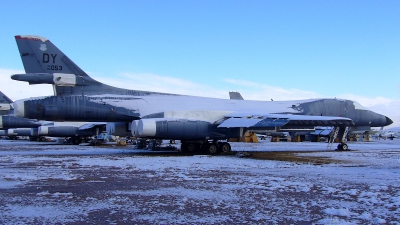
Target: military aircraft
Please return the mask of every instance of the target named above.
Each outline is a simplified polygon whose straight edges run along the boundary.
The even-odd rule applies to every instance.
[[[354,126],[354,120],[361,124],[367,124],[377,126],[385,126],[393,123],[388,117],[364,109],[354,102],[349,100],[331,99],[317,99],[286,101],[257,101],[221,99],[124,89],[110,86],[97,81],[90,77],[51,42],[46,38],[35,36],[15,36],[17,44],[26,74],[17,74],[10,77],[15,80],[25,81],[31,84],[53,84],[55,96],[33,98],[16,101],[14,105],[17,116],[38,119],[58,121],[91,121],[124,122],[130,124],[132,135],[145,138],[182,140],[181,151],[195,151],[201,149],[209,153],[214,154],[220,151],[229,152],[231,147],[225,140],[229,138],[240,137],[248,130],[267,129],[273,129],[280,131],[295,129],[308,129],[317,126],[336,126],[340,137],[345,135],[349,126]],[[337,148],[345,150],[349,147],[344,143],[340,143]]]

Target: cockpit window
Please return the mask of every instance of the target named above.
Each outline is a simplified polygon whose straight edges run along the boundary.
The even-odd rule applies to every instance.
[[[353,103],[355,107],[355,109],[363,110],[367,110],[367,109],[357,102],[353,101]]]

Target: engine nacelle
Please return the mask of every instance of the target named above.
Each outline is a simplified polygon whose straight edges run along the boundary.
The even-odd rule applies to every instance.
[[[5,116],[0,116],[0,128],[32,128],[39,127],[40,125],[39,121],[24,118],[20,118],[9,115],[3,115]]]
[[[197,121],[183,120],[160,118],[154,119],[142,119],[138,121],[137,128],[137,133],[139,137],[162,139],[189,140],[221,139],[225,139],[231,136],[231,130],[227,129],[220,129],[215,125],[208,122],[202,121]]]
[[[7,136],[8,134],[7,130],[0,130],[0,136]]]
[[[137,120],[133,120],[131,124],[131,135],[134,137],[139,137],[138,130],[138,125],[139,121]]]
[[[50,126],[42,126],[38,128],[38,132],[39,136],[43,136],[60,137],[65,137],[78,136],[78,127],[70,126],[62,126],[58,127]]]
[[[35,137],[39,136],[38,129],[39,128],[31,128],[31,136],[35,136]]]
[[[131,136],[130,123],[122,122],[108,122],[106,125],[106,130],[108,135],[120,136],[122,137]]]
[[[62,137],[87,137],[97,135],[96,130],[97,129],[89,129],[79,130],[79,128],[74,126],[42,126],[38,128],[38,134],[41,136]]]
[[[20,128],[16,129],[8,129],[8,135],[11,136],[30,136],[31,134],[31,129],[29,128]]]

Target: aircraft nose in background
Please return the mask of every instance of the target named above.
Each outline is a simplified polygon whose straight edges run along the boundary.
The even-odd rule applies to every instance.
[[[14,113],[16,117],[23,117],[25,116],[24,101],[25,100],[18,100],[13,103],[14,107]]]
[[[389,117],[385,116],[386,118],[386,122],[385,126],[387,126],[393,123],[393,122]]]

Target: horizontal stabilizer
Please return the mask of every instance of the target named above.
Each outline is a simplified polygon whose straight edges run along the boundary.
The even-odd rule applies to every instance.
[[[29,83],[30,84],[52,84],[58,86],[84,86],[88,84],[85,84],[83,78],[79,79],[80,82],[77,81],[77,76],[73,74],[55,73],[28,73],[26,74],[15,74],[11,76],[11,79],[19,81],[24,81]]]

